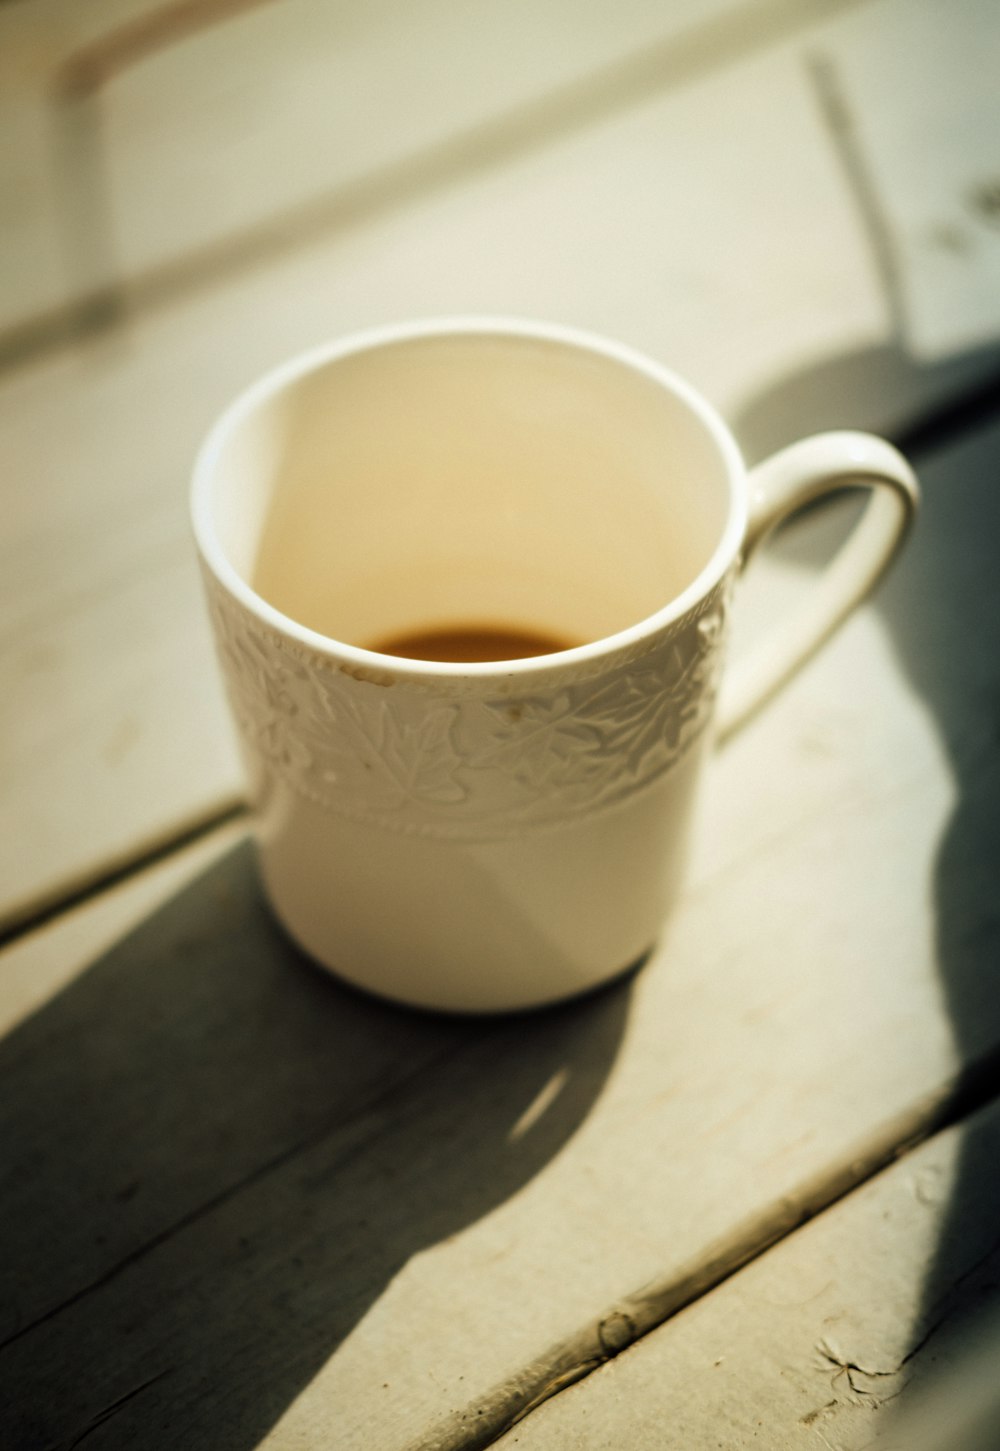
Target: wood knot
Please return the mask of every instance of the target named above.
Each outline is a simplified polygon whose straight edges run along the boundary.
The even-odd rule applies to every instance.
[[[636,1337],[636,1327],[630,1316],[622,1312],[614,1312],[601,1321],[598,1327],[599,1340],[603,1351],[609,1356],[615,1356],[632,1343]]]

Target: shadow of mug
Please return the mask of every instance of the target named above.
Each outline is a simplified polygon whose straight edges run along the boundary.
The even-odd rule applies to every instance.
[[[356,993],[308,965],[277,931],[261,902],[245,842],[175,897],[0,1042],[3,1361],[6,1436],[22,1450],[68,1444],[162,1447],[211,1444],[218,1451],[246,1451],[257,1444],[413,1255],[475,1222],[541,1171],[586,1117],[615,1059],[629,1008],[630,980],[570,1004],[527,1016],[472,1021],[414,1013]]]

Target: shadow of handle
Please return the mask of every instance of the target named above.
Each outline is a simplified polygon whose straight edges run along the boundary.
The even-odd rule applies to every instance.
[[[801,607],[775,627],[728,673],[722,693],[716,739],[723,741],[760,709],[831,636],[874,587],[901,546],[915,517],[919,498],[918,483],[908,463],[892,445],[870,434],[844,431],[822,434],[789,446],[755,468],[749,476],[750,512],[742,554],[742,568],[772,531],[790,515],[832,493],[860,487],[870,488],[873,494],[853,530],[809,592]]]

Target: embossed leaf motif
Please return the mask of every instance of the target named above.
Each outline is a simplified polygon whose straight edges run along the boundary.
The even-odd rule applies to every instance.
[[[705,649],[714,644],[715,631],[697,630],[693,639],[678,642],[668,655],[634,665],[603,684],[578,686],[555,697],[488,703],[495,725],[490,741],[470,757],[470,765],[497,767],[537,792],[553,787],[582,787],[601,796],[619,789],[626,781],[639,781],[669,764],[690,734],[703,722],[712,701],[699,684],[705,668]]]
[[[250,633],[244,632],[229,639],[229,650],[238,668],[232,678],[238,681],[237,708],[241,717],[248,713],[264,751],[271,759],[295,772],[309,770],[313,763],[313,745],[306,740],[296,683],[306,677],[300,662],[266,647],[265,643]]]
[[[465,799],[467,791],[455,774],[459,759],[451,736],[458,710],[452,704],[428,712],[418,721],[413,723],[400,719],[387,703],[381,701],[376,711],[367,713],[364,723],[354,721],[366,731],[370,748],[363,757],[379,778],[375,784],[398,805],[411,801],[444,805],[457,803]]]
[[[580,712],[579,703],[569,691],[564,691],[551,698],[530,698],[515,702],[488,702],[486,707],[494,722],[489,740],[469,757],[470,766],[500,768],[520,783],[535,790],[588,779],[603,770],[604,740],[598,724],[584,719]]]
[[[680,669],[673,678],[664,668],[648,669],[632,672],[603,689],[587,706],[587,718],[600,718],[609,751],[615,758],[622,773],[636,778],[657,764],[668,748],[674,746],[680,731],[679,710],[683,699],[679,684]]]
[[[388,826],[453,834],[499,832],[515,824],[564,817],[567,810],[591,810],[620,798],[672,766],[703,728],[709,718],[721,660],[728,592],[719,592],[700,616],[690,617],[650,655],[621,664],[611,675],[570,680],[521,699],[482,698],[472,692],[446,701],[409,690],[390,690],[344,678],[336,666],[267,629],[210,586],[218,645],[226,663],[227,688],[243,733],[260,758],[304,796],[330,809],[371,815]]]
[[[273,663],[260,642],[251,635],[240,633],[226,640],[225,651],[234,667],[229,678],[237,685],[237,702],[241,714],[247,714],[257,729],[271,733],[277,728],[284,699],[284,694]]]

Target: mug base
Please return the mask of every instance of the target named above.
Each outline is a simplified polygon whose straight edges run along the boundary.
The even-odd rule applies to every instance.
[[[344,971],[343,967],[309,946],[268,898],[267,904],[278,926],[312,969],[332,979],[342,987],[374,999],[389,1006],[417,1013],[458,1018],[515,1016],[524,1013],[542,1012],[610,990],[639,973],[653,953],[657,944],[652,942],[630,961],[583,985],[548,996],[507,1001],[501,998],[484,1005],[480,1000],[433,999],[421,993],[409,994],[389,991]]]

